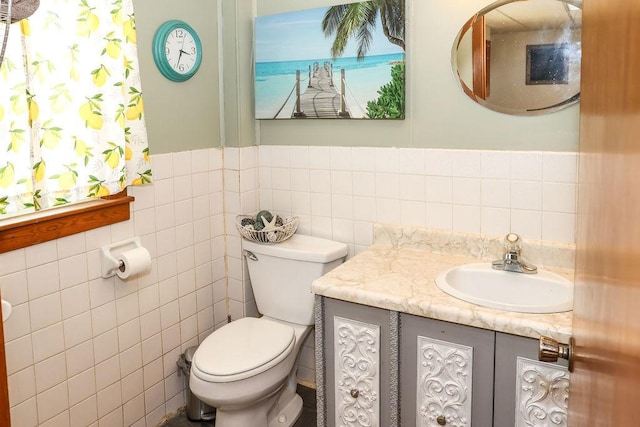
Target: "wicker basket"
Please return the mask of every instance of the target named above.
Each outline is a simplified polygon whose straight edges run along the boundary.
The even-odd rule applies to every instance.
[[[299,217],[283,217],[283,224],[267,231],[261,230],[260,231],[256,230],[251,226],[242,226],[241,222],[243,219],[248,218],[254,219],[254,217],[249,215],[238,215],[236,218],[236,226],[242,237],[254,241],[264,243],[280,243],[290,238],[295,232],[299,223]]]

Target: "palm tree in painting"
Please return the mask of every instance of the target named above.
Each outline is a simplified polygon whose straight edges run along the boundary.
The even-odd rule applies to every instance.
[[[331,49],[331,54],[334,60],[343,54],[349,39],[355,35],[358,44],[357,55],[358,60],[363,60],[370,48],[376,26],[376,17],[380,14],[382,29],[389,42],[405,49],[404,31],[405,25],[405,0],[372,0],[356,3],[352,3],[329,7],[322,21],[322,29],[326,37],[335,36]]]

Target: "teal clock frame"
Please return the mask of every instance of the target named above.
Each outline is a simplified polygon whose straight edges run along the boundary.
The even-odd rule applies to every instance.
[[[183,21],[179,20],[169,20],[164,23],[157,29],[153,39],[153,56],[155,64],[163,76],[172,81],[177,82],[183,82],[188,80],[195,75],[201,65],[202,57],[202,45],[199,37],[197,33],[190,25]],[[177,28],[183,28],[191,34],[195,42],[197,50],[197,55],[195,63],[192,69],[187,73],[181,74],[172,69],[167,60],[165,54],[165,46],[168,35]]]

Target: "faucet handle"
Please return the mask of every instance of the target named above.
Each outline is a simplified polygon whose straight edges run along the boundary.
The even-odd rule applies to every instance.
[[[515,233],[508,233],[505,237],[504,241],[505,245],[505,249],[509,252],[515,252],[519,253],[521,249],[520,243],[521,239],[519,235]]]

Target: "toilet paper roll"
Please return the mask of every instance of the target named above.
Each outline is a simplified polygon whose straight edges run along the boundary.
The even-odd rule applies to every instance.
[[[145,248],[141,247],[137,247],[137,248],[126,251],[122,253],[118,257],[121,262],[120,266],[116,271],[117,276],[122,279],[126,279],[131,276],[147,271],[151,266],[151,259],[149,251]]]

